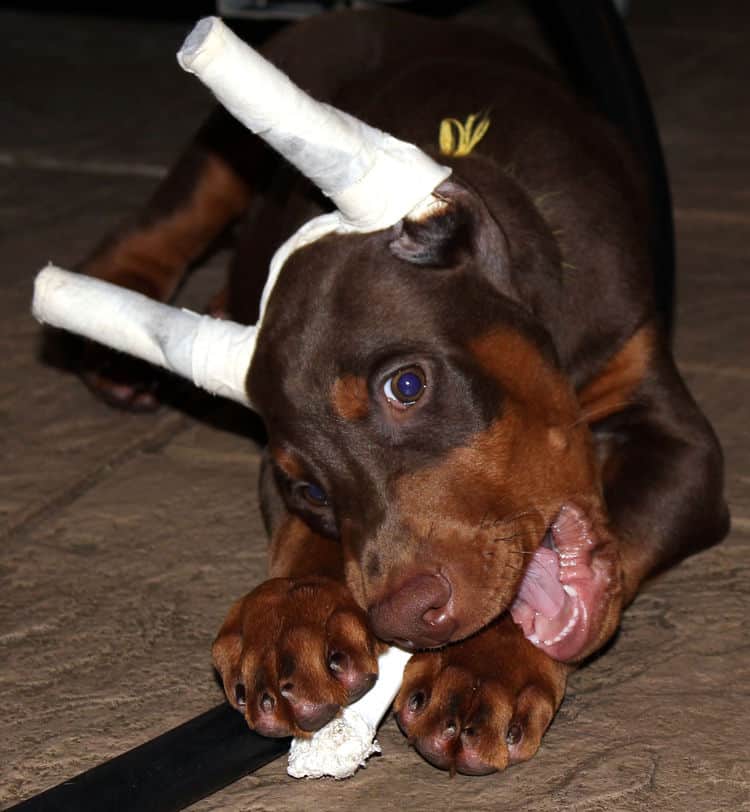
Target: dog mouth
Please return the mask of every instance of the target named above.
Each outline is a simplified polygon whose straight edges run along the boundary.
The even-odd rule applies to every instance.
[[[602,544],[585,514],[575,506],[566,503],[561,509],[529,563],[510,611],[514,620],[522,629],[527,639],[554,659],[564,661],[579,659],[587,653],[598,634],[600,625],[608,604],[607,595],[612,579],[612,562],[607,556],[596,556]]]

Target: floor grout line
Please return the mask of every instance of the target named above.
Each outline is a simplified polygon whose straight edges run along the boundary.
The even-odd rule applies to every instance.
[[[100,174],[114,176],[135,176],[154,179],[161,179],[167,174],[168,168],[162,165],[139,162],[96,160],[66,159],[26,152],[0,152],[0,167],[42,170],[58,172],[70,172],[84,174]],[[676,220],[692,222],[698,220],[729,225],[750,225],[750,212],[733,212],[717,209],[709,209],[698,207],[677,207],[673,210]]]
[[[191,426],[193,421],[181,412],[169,416],[165,422],[150,432],[140,437],[135,441],[117,451],[113,455],[39,506],[29,509],[14,521],[10,522],[0,533],[0,539],[8,539],[23,532],[52,517],[66,508],[132,459],[139,453],[146,449],[158,451],[182,432]]]
[[[48,156],[25,153],[0,152],[0,167],[23,169],[28,169],[85,174],[94,174],[114,176],[134,176],[155,179],[161,179],[167,174],[167,168],[159,165],[137,162],[66,159],[60,159]]]
[[[677,365],[681,373],[706,373],[746,380],[750,379],[750,370],[742,367],[729,366],[724,367],[706,363],[696,362],[682,362],[678,360]]]
[[[713,224],[732,225],[750,225],[750,212],[738,211],[729,211],[718,209],[710,209],[695,207],[675,207],[674,212],[675,220],[689,222],[702,221]]]

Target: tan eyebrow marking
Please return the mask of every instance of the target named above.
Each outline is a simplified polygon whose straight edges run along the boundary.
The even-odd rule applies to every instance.
[[[336,414],[347,420],[360,420],[367,416],[369,409],[369,396],[367,384],[365,378],[353,375],[345,375],[336,379],[331,391],[331,403]]]
[[[304,471],[298,460],[291,454],[285,450],[280,448],[271,448],[271,454],[275,463],[281,470],[285,474],[292,479],[298,480],[304,478]]]

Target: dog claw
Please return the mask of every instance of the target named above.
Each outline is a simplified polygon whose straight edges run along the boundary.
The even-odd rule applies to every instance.
[[[239,708],[246,708],[246,694],[244,686],[242,683],[238,683],[235,687],[235,699],[237,704]]]
[[[521,740],[523,733],[522,728],[520,724],[513,724],[508,728],[508,732],[506,734],[506,743],[510,746],[516,745]]]

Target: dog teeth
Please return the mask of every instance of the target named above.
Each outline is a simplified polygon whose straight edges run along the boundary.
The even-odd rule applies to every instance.
[[[580,615],[579,603],[575,600],[573,614],[561,631],[552,639],[543,641],[543,645],[547,646],[551,646],[560,642],[570,633],[577,623]],[[567,585],[563,585],[564,591],[572,598],[576,598],[578,593],[572,586]]]

